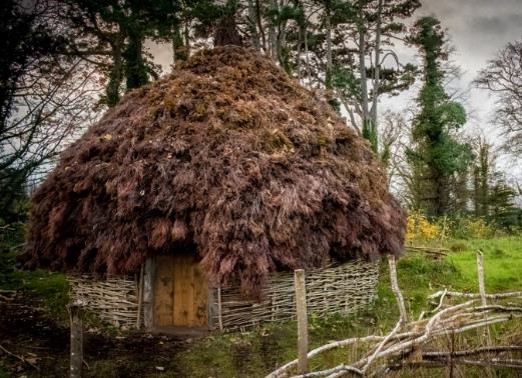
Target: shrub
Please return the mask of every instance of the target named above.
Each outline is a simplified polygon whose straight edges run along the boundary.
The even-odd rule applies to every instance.
[[[426,216],[421,213],[417,211],[410,211],[408,215],[407,230],[406,239],[410,242],[425,242],[438,239],[442,236],[442,229],[439,224],[435,222],[431,222]]]

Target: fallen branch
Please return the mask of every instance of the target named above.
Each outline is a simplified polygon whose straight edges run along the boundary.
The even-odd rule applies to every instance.
[[[386,337],[377,347],[374,352],[365,364],[361,369],[362,373],[365,373],[373,361],[377,356],[383,347],[391,338],[393,336],[397,333],[401,326],[403,320],[399,320],[394,328]]]
[[[489,360],[476,360],[456,359],[451,362],[456,365],[466,365],[499,368],[507,368],[511,369],[522,370],[522,360],[501,360],[497,359]],[[383,371],[392,370],[398,370],[406,367],[411,369],[414,368],[442,368],[447,366],[447,361],[405,361],[403,362],[382,366],[386,369]]]
[[[315,356],[322,353],[332,349],[343,347],[360,342],[364,342],[381,341],[386,337],[380,336],[375,336],[370,336],[358,338],[351,338],[326,344],[311,351],[307,354],[307,358],[310,359]],[[298,361],[299,360],[295,359],[284,365],[279,368],[265,377],[266,378],[276,378],[281,376],[291,369],[293,367],[297,365]]]
[[[450,297],[478,298],[481,297],[479,293],[468,293],[452,291],[442,290],[428,296],[428,299],[434,299],[439,297],[443,295]],[[512,292],[493,294],[485,294],[485,299],[500,299],[514,297],[522,297],[522,290],[517,292]]]
[[[420,367],[447,367],[449,358],[452,364],[512,368],[522,370],[522,360],[490,358],[486,360],[475,360],[463,358],[488,353],[522,352],[522,346],[487,346],[458,351],[422,352],[420,347],[442,336],[454,335],[522,317],[522,306],[487,304],[486,299],[522,298],[522,292],[515,292],[495,294],[486,294],[482,277],[483,267],[482,256],[479,252],[477,262],[480,285],[478,294],[472,293],[451,292],[446,289],[430,295],[429,299],[438,299],[433,310],[429,311],[431,318],[423,319],[424,311],[417,321],[408,322],[404,300],[398,284],[394,256],[388,256],[391,286],[396,298],[400,313],[400,319],[394,328],[385,336],[371,336],[347,339],[326,344],[307,353],[308,359],[329,350],[357,343],[375,343],[366,355],[353,363],[343,363],[331,368],[295,376],[295,378],[318,377],[336,378],[351,373],[360,376],[367,376],[369,368],[379,359],[395,356],[395,361],[381,364],[370,376],[381,376],[391,369],[397,369],[407,366],[415,368]],[[278,378],[287,375],[290,370],[297,365],[298,360],[295,359],[269,374],[266,378]],[[471,298],[465,302],[444,308],[444,300],[448,297]],[[418,361],[404,361],[404,356],[410,354],[416,350],[424,360]],[[402,326],[408,331],[397,333]]]
[[[512,308],[498,305],[476,306],[477,298],[466,302],[448,307],[438,312],[428,319],[409,323],[410,331],[396,334],[401,323],[400,321],[387,336],[370,336],[358,338],[352,338],[327,344],[315,349],[307,354],[309,359],[328,350],[362,342],[378,343],[368,355],[351,364],[341,364],[332,368],[305,374],[296,377],[320,377],[327,376],[332,378],[340,376],[347,372],[364,375],[376,360],[393,355],[399,355],[410,352],[414,348],[429,342],[435,338],[451,334],[457,334],[511,320],[517,317],[522,317],[519,306]],[[497,347],[487,347],[470,351],[461,351],[454,357],[464,356],[467,352],[470,356],[474,353],[484,353],[495,350],[495,348],[513,351],[522,349],[516,347],[510,348],[502,346]],[[266,377],[273,378],[285,376],[287,372],[297,364],[297,360],[292,360]],[[493,311],[497,311],[501,314],[494,314]],[[486,310],[489,317],[485,318]],[[431,358],[436,362],[436,356]]]
[[[9,355],[29,365],[35,369],[38,370],[40,369],[34,364],[26,360],[23,356],[19,356],[11,352],[4,347],[0,344],[0,350],[1,350],[8,355]]]
[[[337,366],[334,368],[328,369],[311,373],[307,373],[302,375],[293,376],[292,378],[309,378],[314,377],[331,376],[332,374],[336,374],[341,372],[343,373],[347,372],[351,372],[361,376],[363,376],[364,373],[360,370],[352,366],[346,365],[341,365]]]
[[[485,353],[497,353],[511,351],[522,351],[522,346],[506,345],[508,346],[493,346],[481,347],[473,349],[450,352],[426,352],[422,353],[422,357],[430,359],[435,358],[450,357],[448,356],[457,357],[468,356]]]

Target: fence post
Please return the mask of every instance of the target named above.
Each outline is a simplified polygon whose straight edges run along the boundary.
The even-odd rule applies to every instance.
[[[485,285],[483,253],[479,250],[477,250],[476,255],[477,272],[479,291],[482,306],[486,306],[487,304]],[[486,341],[487,345],[491,345],[491,338],[488,325],[487,327],[486,325],[483,335]]]
[[[83,352],[83,333],[81,307],[81,303],[77,302],[73,302],[68,306],[70,317],[70,378],[81,378],[82,374]]]
[[[307,358],[308,350],[308,330],[307,307],[306,294],[305,277],[305,273],[303,269],[294,270],[294,281],[295,289],[296,307],[298,334],[298,370],[299,374],[305,374],[308,369],[308,362]]]
[[[137,297],[138,295],[138,308],[137,313],[136,328],[140,330],[142,321],[141,319],[142,315],[143,299],[144,273],[144,269],[143,264],[140,269],[138,284]]]
[[[478,281],[480,297],[481,299],[481,305],[483,306],[487,306],[486,295],[484,276],[484,272],[483,253],[479,250],[478,249],[476,255],[477,271]]]

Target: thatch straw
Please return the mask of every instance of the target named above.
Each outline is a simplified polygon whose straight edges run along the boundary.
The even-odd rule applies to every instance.
[[[221,47],[196,55],[167,78],[131,92],[64,153],[58,166],[34,194],[27,255],[32,266],[46,266],[52,269],[115,274],[135,272],[150,255],[190,248],[198,254],[207,277],[216,285],[238,279],[244,293],[258,293],[269,272],[323,266],[333,259],[344,261],[355,257],[376,258],[381,252],[399,254],[403,245],[405,229],[404,212],[389,192],[385,173],[366,141],[356,135],[328,105],[287,76],[267,58],[240,47]]]

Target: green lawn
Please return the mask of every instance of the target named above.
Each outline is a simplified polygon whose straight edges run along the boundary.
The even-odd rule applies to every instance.
[[[493,292],[517,289],[522,290],[522,237],[514,237],[510,238],[502,238],[490,240],[470,240],[465,243],[469,246],[465,251],[458,253],[454,253],[449,257],[453,264],[458,268],[462,275],[462,279],[456,282],[454,287],[457,289],[468,290],[476,290],[476,285],[477,275],[475,262],[476,256],[475,251],[479,249],[484,252],[484,265],[486,290]]]

